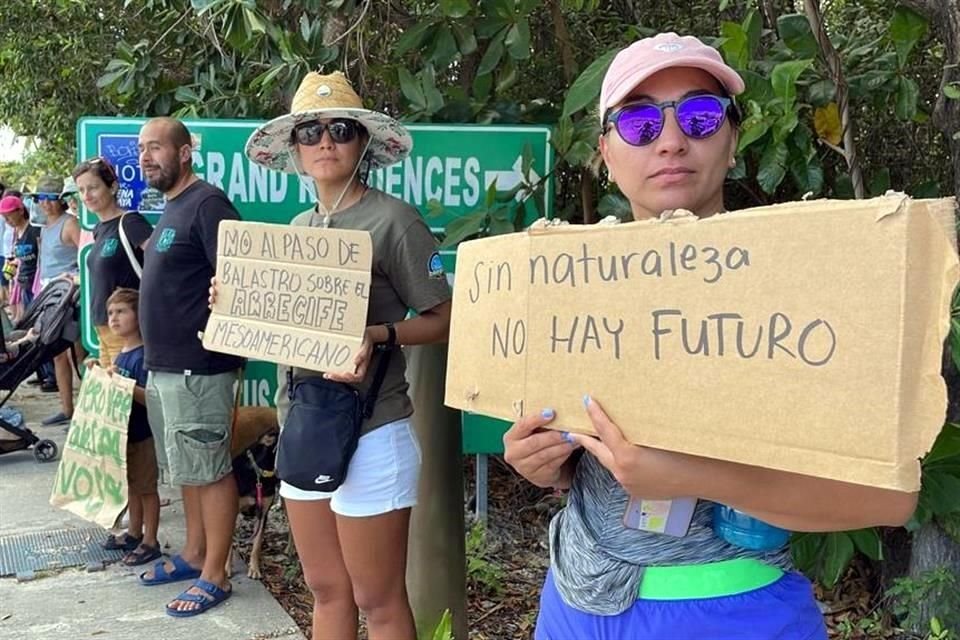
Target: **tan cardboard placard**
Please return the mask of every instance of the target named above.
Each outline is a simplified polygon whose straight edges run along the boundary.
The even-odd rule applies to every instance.
[[[355,356],[361,345],[366,325],[372,262],[372,241],[369,233],[364,231],[229,221],[223,221],[218,230],[217,299],[203,335],[203,344],[206,349],[320,371],[352,371]]]
[[[953,227],[954,201],[913,201],[900,194],[863,201],[809,201],[751,209],[697,220],[688,214],[614,226],[559,226],[463,243],[458,250],[445,403],[449,406],[506,419],[548,407],[556,410],[555,428],[592,433],[582,402],[585,393],[597,398],[632,443],[867,485],[909,491],[920,488],[919,458],[930,448],[945,418],[946,390],[940,374],[942,345],[949,326],[949,305],[959,272]]]
[[[50,504],[68,511],[106,528],[111,528],[127,503],[126,454],[128,423],[133,401],[135,380],[118,375],[108,375],[101,367],[94,367],[86,372],[82,382],[70,428],[50,498]]]

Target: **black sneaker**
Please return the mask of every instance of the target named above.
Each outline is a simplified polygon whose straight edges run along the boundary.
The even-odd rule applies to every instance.
[[[40,391],[50,393],[55,393],[59,391],[58,387],[56,382],[46,381],[40,384]]]

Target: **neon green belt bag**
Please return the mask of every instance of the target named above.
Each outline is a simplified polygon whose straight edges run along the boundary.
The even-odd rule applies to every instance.
[[[646,567],[637,595],[638,599],[667,600],[702,599],[727,596],[747,592],[767,586],[775,582],[785,574],[782,570],[754,559],[744,558],[704,564]]]

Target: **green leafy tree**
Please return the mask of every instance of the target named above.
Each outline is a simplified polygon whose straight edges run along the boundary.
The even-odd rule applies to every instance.
[[[19,135],[40,138],[49,146],[72,147],[76,120],[80,115],[98,113],[110,115],[116,112],[116,106],[94,88],[119,39],[138,19],[132,12],[125,12],[119,0],[88,1],[80,0],[20,0],[0,3],[0,76],[3,86],[0,96],[0,120],[13,128]]]

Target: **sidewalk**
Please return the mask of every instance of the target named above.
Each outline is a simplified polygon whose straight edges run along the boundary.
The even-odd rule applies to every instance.
[[[179,619],[166,615],[163,606],[190,583],[185,582],[153,587],[141,587],[136,576],[147,567],[128,568],[116,561],[100,571],[88,572],[82,566],[37,573],[34,579],[20,582],[13,576],[0,579],[0,638],[7,640],[41,640],[95,638],[122,640],[257,640],[261,639],[304,640],[297,626],[260,582],[246,578],[246,567],[234,553],[233,597],[224,604],[195,618]],[[89,530],[96,525],[49,506],[48,500],[57,469],[57,463],[38,464],[30,450],[0,456],[0,542],[22,534],[66,530],[67,534],[77,535],[75,529]],[[54,440],[62,450],[66,436],[62,426],[41,427],[39,420],[58,411],[57,394],[44,394],[25,384],[18,389],[9,404],[23,411],[29,427],[40,436]],[[168,487],[161,487],[161,498],[170,498],[171,504],[161,509],[160,540],[166,552],[178,551],[186,534],[179,495]]]

